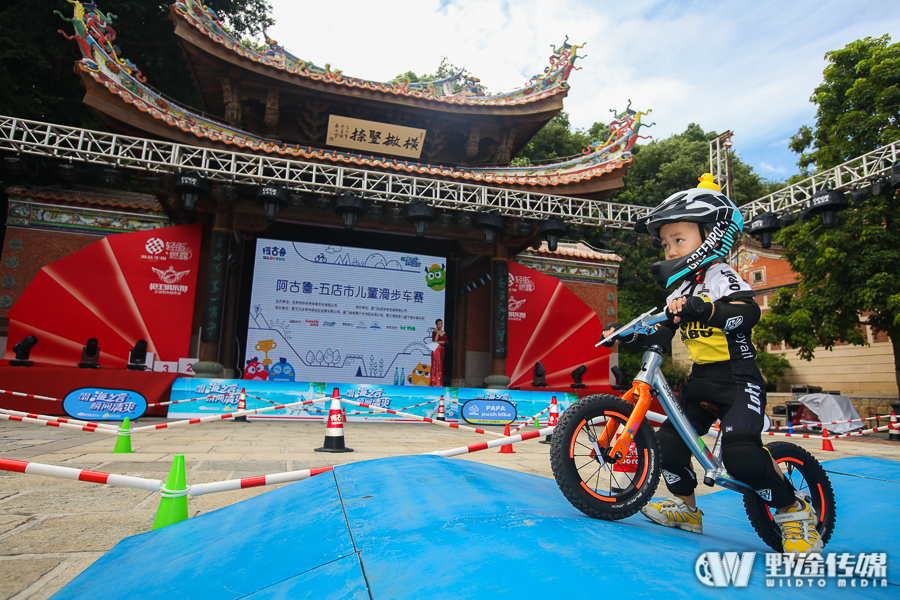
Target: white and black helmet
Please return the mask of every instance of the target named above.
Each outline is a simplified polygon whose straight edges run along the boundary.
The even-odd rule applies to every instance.
[[[695,188],[673,194],[635,224],[635,232],[648,233],[659,239],[662,225],[678,222],[698,223],[703,241],[700,247],[689,255],[677,259],[660,261],[651,265],[651,273],[657,283],[664,289],[696,273],[719,258],[726,256],[743,229],[743,218],[736,205],[723,194],[710,189]]]

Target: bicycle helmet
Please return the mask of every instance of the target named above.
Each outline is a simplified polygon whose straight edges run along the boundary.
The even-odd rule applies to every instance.
[[[637,220],[634,230],[639,233],[648,233],[660,239],[660,228],[665,224],[679,222],[692,222],[698,224],[703,242],[699,248],[689,255],[680,258],[655,262],[650,268],[654,280],[664,290],[688,277],[697,273],[706,266],[727,255],[736,240],[743,230],[743,218],[736,205],[723,194],[712,189],[695,188],[673,194],[645,216]]]

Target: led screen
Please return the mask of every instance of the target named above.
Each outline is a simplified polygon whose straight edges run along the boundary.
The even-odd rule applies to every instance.
[[[329,245],[257,239],[244,371],[244,379],[407,385],[428,385],[431,361],[428,345],[436,319],[444,317],[446,274],[444,258],[417,254],[380,251]]]

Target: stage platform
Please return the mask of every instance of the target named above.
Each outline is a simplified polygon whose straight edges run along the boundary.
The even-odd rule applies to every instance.
[[[824,463],[835,488],[839,508],[837,528],[826,553],[888,553],[887,587],[839,588],[834,577],[823,587],[787,587],[787,580],[767,588],[765,556],[757,555],[748,587],[723,589],[702,585],[695,574],[696,559],[705,552],[770,552],[749,526],[739,494],[723,491],[701,497],[705,534],[698,535],[654,525],[639,514],[618,523],[587,519],[563,498],[553,480],[461,460],[427,456],[406,456],[350,464],[194,519],[125,539],[52,598],[253,598],[380,599],[591,598],[613,596],[652,598],[691,598],[750,597],[832,597],[849,598],[896,597],[900,591],[895,501],[900,490],[900,462],[866,457],[840,459]]]

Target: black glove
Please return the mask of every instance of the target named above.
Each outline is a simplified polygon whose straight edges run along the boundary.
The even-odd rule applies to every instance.
[[[610,329],[618,330],[622,325],[616,322],[614,322],[607,325],[604,329],[604,331]],[[613,347],[617,341],[615,337],[614,337],[607,341],[602,344],[602,345],[609,348]]]
[[[713,311],[713,304],[705,301],[701,298],[697,296],[685,296],[686,300],[679,313],[673,313],[666,307],[665,314],[670,320],[674,321],[674,317],[679,317],[681,322],[691,322],[695,321],[703,323],[707,322]]]

